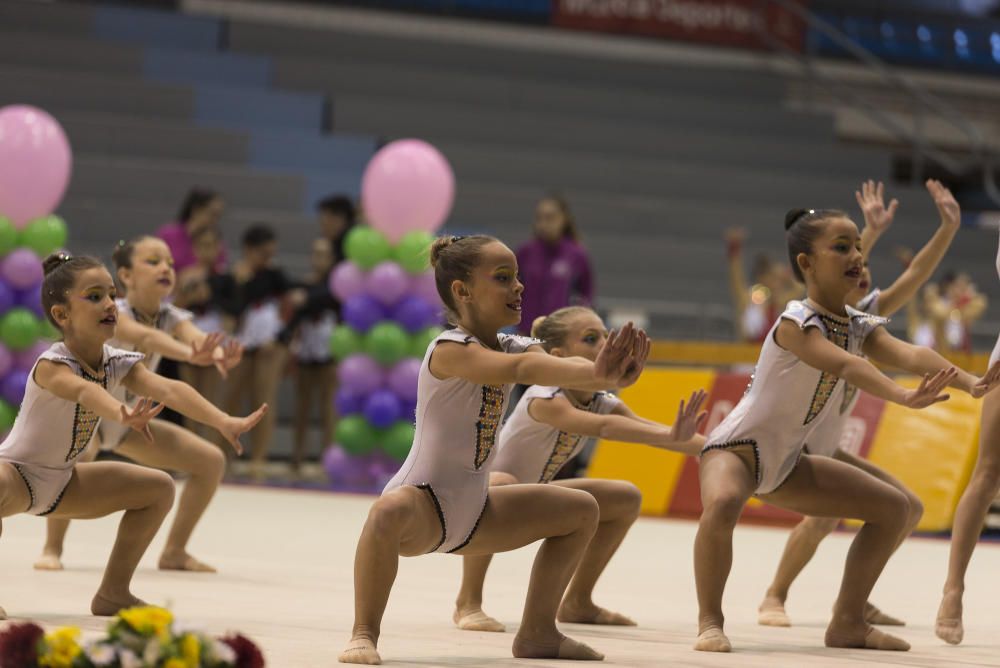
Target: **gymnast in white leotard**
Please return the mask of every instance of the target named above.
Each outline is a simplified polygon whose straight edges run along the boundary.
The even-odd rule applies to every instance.
[[[806,284],[808,299],[791,303],[767,336],[749,391],[730,415],[711,433],[701,459],[700,476],[703,510],[695,545],[695,569],[699,603],[699,634],[695,650],[729,652],[732,646],[723,631],[722,598],[732,559],[732,532],[746,501],[754,494],[766,502],[807,515],[858,519],[864,521],[847,560],[842,585],[825,638],[827,647],[907,650],[908,643],[875,629],[864,619],[867,597],[896,546],[912,509],[905,494],[860,468],[828,457],[801,453],[841,385],[846,382],[883,399],[919,409],[947,399],[941,392],[948,384],[980,397],[997,384],[1000,366],[980,379],[954,368],[936,352],[896,340],[881,326],[886,320],[846,307],[847,296],[858,287],[864,265],[857,228],[844,212],[833,210],[796,210],[788,213],[785,224],[789,255],[796,277]],[[925,376],[918,389],[905,389],[884,375],[860,353],[881,363]]]
[[[865,228],[862,232],[862,253],[865,258],[864,269],[857,289],[848,294],[848,304],[855,304],[858,310],[874,315],[889,317],[909,302],[933,274],[949,247],[960,225],[960,210],[950,191],[937,181],[929,180],[926,186],[939,211],[942,223],[931,239],[910,261],[901,275],[885,290],[871,289],[871,276],[867,260],[878,237],[891,225],[898,202],[894,199],[887,208],[884,202],[882,184],[868,181],[855,194],[865,218]],[[852,452],[841,447],[846,425],[861,394],[855,386],[841,383],[841,388],[831,400],[831,408],[820,418],[823,423],[811,433],[804,449],[810,454],[835,457],[844,462],[859,467],[896,488],[907,496],[910,506],[906,527],[899,540],[900,544],[919,523],[923,508],[919,498],[892,475]],[[790,586],[814,554],[819,544],[840,522],[839,518],[804,517],[791,533],[772,582],[759,608],[758,623],[771,626],[791,626],[791,621],[783,608]],[[866,603],[865,616],[869,624],[902,625],[902,621],[884,613],[870,603]]]
[[[128,590],[134,570],[170,508],[173,497],[173,482],[165,473],[118,462],[81,463],[77,461],[103,420],[119,421],[150,439],[149,421],[162,409],[151,402],[156,400],[217,429],[238,448],[238,436],[258,422],[264,410],[242,420],[224,414],[183,383],[167,380],[149,372],[141,362],[143,355],[114,348],[106,343],[114,335],[117,322],[114,282],[98,259],[57,254],[46,259],[41,301],[50,320],[65,338],[42,355],[31,371],[22,406],[10,435],[0,446],[0,517],[26,512],[67,519],[100,517],[125,510],[101,586],[90,604],[93,615],[114,615],[121,609],[143,603]],[[140,399],[132,409],[111,395],[120,386],[149,399]]]
[[[522,623],[511,650],[519,658],[600,659],[601,654],[559,633],[555,626],[556,610],[569,579],[598,523],[598,507],[592,496],[582,491],[546,485],[509,486],[487,490],[489,466],[506,401],[512,384],[559,384],[590,391],[629,385],[638,378],[649,350],[649,339],[630,325],[611,335],[596,361],[552,357],[528,340],[498,334],[499,330],[519,323],[522,286],[518,279],[516,258],[508,247],[490,236],[438,238],[430,255],[439,294],[448,310],[453,329],[437,338],[427,350],[419,380],[415,443],[401,471],[375,503],[360,537],[355,562],[355,620],[350,643],[340,656],[341,663],[379,663],[377,645],[383,613],[396,572],[398,557],[445,551],[460,554],[487,554],[514,549],[544,539],[532,573]]]
[[[500,432],[498,453],[491,469],[490,486],[524,483],[549,484],[587,491],[598,502],[600,517],[598,528],[577,568],[559,608],[557,619],[562,622],[614,625],[636,625],[629,617],[596,605],[592,597],[596,583],[639,514],[642,499],[639,489],[628,481],[585,478],[553,480],[560,469],[578,455],[589,437],[639,443],[693,455],[699,453],[705,438],[695,434],[707,415],[701,411],[706,396],[703,391],[695,392],[686,406],[682,401],[674,427],[639,418],[614,394],[535,385],[527,389]],[[551,355],[595,360],[608,334],[599,316],[587,307],[567,307],[537,319],[531,331]],[[492,555],[463,557],[463,577],[453,619],[459,629],[502,632],[505,625],[482,612],[483,584]]]
[[[119,282],[126,288],[126,297],[117,299],[119,318],[115,337],[109,344],[124,350],[134,350],[144,346],[147,354],[143,364],[155,374],[163,356],[206,366],[214,364],[223,375],[241,361],[242,348],[235,340],[221,346],[222,334],[201,332],[192,322],[191,314],[167,301],[175,282],[172,256],[166,244],[160,238],[141,237],[116,245],[113,257]],[[214,572],[214,568],[189,555],[187,546],[195,527],[213,497],[225,471],[225,456],[217,446],[172,422],[156,419],[149,424],[156,443],[151,444],[118,423],[108,422],[99,429],[97,440],[101,450],[112,451],[137,463],[184,474],[187,479],[180,496],[177,512],[159,561],[160,569]],[[35,569],[58,570],[62,568],[61,554],[69,523],[61,518],[47,521],[47,538],[42,554],[35,563]],[[123,386],[112,392],[117,400],[133,406],[136,400]],[[82,460],[91,461],[97,454],[93,448]]]

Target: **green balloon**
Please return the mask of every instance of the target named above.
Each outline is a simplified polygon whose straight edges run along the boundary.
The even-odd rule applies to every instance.
[[[39,320],[39,338],[55,341],[60,339],[62,335],[59,329],[54,326],[47,318]]]
[[[10,219],[0,215],[0,255],[6,255],[17,247],[18,243],[18,233]]]
[[[340,444],[347,452],[353,455],[361,455],[370,452],[375,446],[378,439],[378,431],[361,416],[353,415],[342,418],[338,423],[334,431],[334,436],[336,443]]]
[[[394,259],[406,271],[412,274],[419,274],[429,269],[429,249],[434,240],[432,235],[424,231],[413,231],[406,234],[399,242],[393,250]]]
[[[412,423],[405,421],[398,421],[384,433],[382,443],[382,449],[393,458],[401,461],[405,459],[410,451],[415,435],[415,428]]]
[[[424,356],[429,345],[443,330],[438,327],[429,327],[414,334],[410,341],[409,356],[422,359]]]
[[[18,307],[7,312],[0,320],[0,340],[9,348],[16,351],[23,350],[31,346],[39,337],[39,325],[33,314],[29,310]]]
[[[0,400],[0,431],[4,431],[8,430],[13,426],[18,410],[5,401]]]
[[[50,215],[31,221],[21,233],[21,244],[36,252],[42,258],[65,245],[68,233],[66,224],[59,216]]]
[[[368,333],[365,340],[365,352],[382,365],[387,366],[395,363],[407,355],[409,344],[409,338],[404,330],[397,323],[385,321],[374,326]]]
[[[353,261],[363,269],[368,270],[391,256],[391,247],[383,235],[369,226],[356,226],[345,237],[344,245],[347,258]]]
[[[332,354],[337,360],[342,359],[359,352],[362,348],[363,344],[363,338],[359,333],[349,326],[345,325],[341,325],[334,328],[329,341],[329,347]]]

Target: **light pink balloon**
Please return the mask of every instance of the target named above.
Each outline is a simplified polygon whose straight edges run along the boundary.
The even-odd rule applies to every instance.
[[[343,261],[330,274],[328,287],[330,291],[339,301],[343,302],[365,291],[366,273],[352,261]]]
[[[45,111],[29,106],[18,105],[0,108],[0,214],[9,218],[19,230],[31,220],[50,214],[60,203],[69,181],[72,160],[70,147],[66,135],[57,121]]]
[[[385,235],[391,243],[397,243],[408,231],[421,230],[432,233],[442,225],[450,212],[454,198],[454,174],[447,160],[436,148],[421,140],[407,139],[392,142],[377,152],[367,165],[362,179],[362,207],[371,226]]]

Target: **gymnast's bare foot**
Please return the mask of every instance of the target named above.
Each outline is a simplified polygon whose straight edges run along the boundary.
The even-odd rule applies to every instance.
[[[483,612],[480,607],[476,609],[462,610],[456,609],[453,615],[453,620],[455,624],[459,629],[464,630],[487,632],[505,632],[505,625]]]
[[[351,639],[347,648],[339,655],[338,660],[341,663],[346,663],[372,665],[377,665],[381,664],[381,659],[377,651],[375,642],[371,638],[359,636]]]
[[[96,616],[114,616],[121,610],[133,607],[147,605],[144,601],[127,592],[123,595],[116,595],[104,594],[99,591],[92,600],[91,609],[92,614]]]
[[[604,660],[604,655],[594,650],[585,644],[574,640],[556,632],[548,637],[542,637],[528,638],[520,629],[512,644],[512,653],[515,658],[538,659],[560,659],[569,660],[600,661]]]
[[[190,555],[183,551],[165,551],[160,558],[158,566],[159,570],[167,570],[186,571],[208,573],[217,573],[215,568],[196,559]]]
[[[557,621],[564,623],[572,623],[619,626],[637,626],[636,622],[621,613],[613,612],[598,606],[591,602],[583,604],[563,600],[557,614]]]
[[[61,561],[61,555],[54,552],[44,551],[42,555],[34,562],[33,567],[36,570],[54,571],[63,570],[63,565]]]

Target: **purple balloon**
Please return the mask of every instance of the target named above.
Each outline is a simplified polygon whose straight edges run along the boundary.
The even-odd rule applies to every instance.
[[[6,312],[12,308],[17,304],[17,297],[16,293],[4,280],[0,280],[0,313]]]
[[[338,415],[360,414],[363,410],[366,396],[355,392],[349,388],[339,388],[335,394],[334,405]]]
[[[384,378],[383,372],[379,364],[369,356],[362,354],[354,354],[342,360],[338,366],[338,378],[341,388],[363,396],[371,393],[382,386]]]
[[[15,366],[16,354],[13,354],[7,347],[0,344],[0,377],[4,376]]]
[[[29,372],[32,368],[39,357],[52,346],[50,341],[42,340],[37,342],[30,347],[14,354],[14,367]],[[4,372],[0,371],[0,377]]]
[[[365,418],[374,426],[378,428],[387,428],[400,419],[402,407],[400,401],[392,391],[383,389],[373,392],[365,402],[364,413]]]
[[[0,265],[0,273],[9,285],[16,289],[26,289],[41,283],[44,276],[41,261],[35,253],[25,248],[19,248],[8,254]]]
[[[40,318],[45,318],[45,313],[41,301],[41,283],[23,290],[19,290],[16,294],[16,300],[17,304],[28,309]]]
[[[331,292],[339,301],[344,302],[353,297],[362,294],[365,288],[365,272],[352,261],[343,261],[331,272],[328,286]]]
[[[406,420],[411,422],[415,422],[416,416],[417,402],[415,401],[405,402],[401,417],[401,420]]]
[[[366,492],[371,480],[368,470],[369,464],[368,458],[352,456],[338,444],[333,444],[323,453],[323,466],[332,484],[338,487],[363,488]]]
[[[378,264],[369,272],[365,284],[366,292],[376,298],[385,306],[390,306],[396,303],[408,290],[410,281],[409,276],[396,262],[386,261]]]
[[[436,308],[440,309],[443,305],[437,289],[434,272],[425,272],[410,277],[409,293],[422,298]]]
[[[370,456],[369,467],[369,474],[372,479],[373,487],[375,491],[381,491],[388,483],[400,468],[401,463],[382,453],[374,453]]]
[[[439,322],[438,309],[419,296],[411,295],[402,299],[393,310],[392,319],[399,323],[410,333],[414,333]]]
[[[385,312],[378,300],[371,296],[363,294],[350,298],[343,304],[342,313],[345,322],[359,332],[365,333],[376,323],[386,319]]]
[[[7,374],[0,383],[0,396],[13,406],[20,406],[28,379],[28,372],[20,369],[14,369]]]
[[[416,358],[406,358],[395,365],[390,371],[387,378],[388,387],[401,399],[408,403],[416,401],[418,380],[422,361]]]

